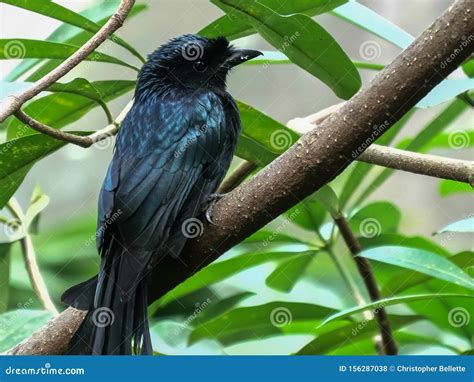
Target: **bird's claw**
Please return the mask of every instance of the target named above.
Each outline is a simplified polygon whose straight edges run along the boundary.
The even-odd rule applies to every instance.
[[[225,194],[221,194],[215,193],[208,196],[208,206],[205,212],[205,217],[208,223],[212,225],[218,225],[213,221],[212,217],[214,208],[217,201],[221,199],[224,195]]]

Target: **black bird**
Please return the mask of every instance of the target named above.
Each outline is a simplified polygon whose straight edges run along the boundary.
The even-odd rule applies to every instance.
[[[71,306],[88,311],[87,317],[71,341],[69,354],[152,354],[147,314],[147,284],[154,282],[149,278],[151,268],[159,265],[159,260],[166,256],[179,256],[189,236],[186,232],[186,224],[200,216],[212,205],[213,195],[230,165],[241,127],[238,109],[232,97],[226,90],[226,76],[233,67],[262,54],[254,50],[240,50],[232,47],[224,37],[210,39],[194,35],[185,35],[171,40],[151,54],[139,74],[132,107],[121,125],[112,159],[100,193],[97,232],[97,248],[101,258],[99,274],[91,279],[69,289],[62,296],[63,301]]]

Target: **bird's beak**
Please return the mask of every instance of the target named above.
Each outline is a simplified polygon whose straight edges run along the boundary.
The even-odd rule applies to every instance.
[[[246,49],[233,49],[227,59],[225,60],[224,65],[230,68],[238,65],[254,58],[264,54],[261,52],[256,50]]]

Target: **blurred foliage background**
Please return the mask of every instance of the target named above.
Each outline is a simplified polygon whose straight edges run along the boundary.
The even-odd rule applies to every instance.
[[[458,354],[471,352],[473,335],[472,302],[473,199],[470,186],[354,162],[346,171],[322,191],[304,201],[152,305],[150,311],[155,352],[165,354],[378,354],[373,342],[379,331],[370,311],[355,308],[371,301],[347,248],[339,236],[331,215],[343,213],[363,247],[362,256],[372,260],[373,267],[401,354]],[[245,158],[263,167],[296,141],[298,135],[285,127],[286,121],[311,114],[351,97],[361,84],[365,84],[449,6],[450,1],[333,1],[327,0],[261,1],[262,18],[253,25],[244,15],[252,10],[251,1],[156,0],[137,3],[115,41],[107,41],[97,50],[103,54],[81,64],[57,84],[25,107],[25,112],[48,125],[73,131],[92,131],[102,128],[130,102],[137,70],[143,57],[174,35],[200,32],[209,36],[224,34],[239,46],[265,50],[265,56],[236,70],[230,77],[229,92],[240,101],[244,129],[233,169]],[[32,241],[41,273],[54,304],[61,311],[60,294],[68,287],[98,272],[95,233],[97,195],[113,148],[113,138],[87,149],[61,144],[35,134],[12,117],[0,126],[0,199],[1,203],[0,242],[0,352],[23,340],[51,317],[35,293],[25,266],[25,237]],[[92,35],[96,27],[107,20],[120,2],[115,0],[42,2],[1,0],[0,99],[27,86],[54,68]],[[460,68],[377,142],[420,152],[473,160],[472,61]],[[57,4],[77,13],[72,26],[59,20],[66,14]],[[310,16],[281,22],[281,16],[299,12]],[[329,50],[323,54],[315,41],[324,36]],[[315,67],[297,57],[301,51],[319,64]],[[279,25],[278,37],[270,35],[266,28]],[[224,11],[236,16],[220,19]],[[342,70],[352,73],[340,81]],[[13,194],[18,202],[6,203]]]

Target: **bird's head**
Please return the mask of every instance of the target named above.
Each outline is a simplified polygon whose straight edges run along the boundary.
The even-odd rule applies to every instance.
[[[260,51],[245,49],[237,49],[230,45],[226,38],[220,37],[212,39],[190,34],[174,38],[150,54],[139,75],[139,86],[150,87],[168,85],[196,89],[206,87],[218,90],[225,90],[227,73],[234,67],[262,54]]]

